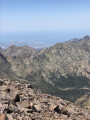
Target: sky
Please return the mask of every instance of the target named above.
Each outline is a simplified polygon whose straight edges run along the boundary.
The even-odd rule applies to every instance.
[[[16,41],[25,43],[26,41],[33,44],[37,43],[39,44],[43,43],[44,45],[48,45],[53,44],[58,42],[62,42],[70,39],[78,37],[82,37],[85,35],[90,35],[90,0],[0,0],[0,42],[2,42],[7,43],[5,42],[15,43]]]

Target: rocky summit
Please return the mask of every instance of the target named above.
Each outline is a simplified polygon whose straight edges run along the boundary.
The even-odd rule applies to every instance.
[[[41,92],[37,91],[34,90],[30,84],[21,84],[16,81],[11,81],[7,79],[4,79],[0,78],[0,120],[90,120],[90,109],[83,109],[79,107],[77,107],[72,103],[68,101],[64,100],[61,99],[61,98],[46,94],[42,94]]]

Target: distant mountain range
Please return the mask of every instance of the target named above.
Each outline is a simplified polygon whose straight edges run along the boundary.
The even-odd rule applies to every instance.
[[[77,43],[80,42],[85,42],[86,40],[86,42],[90,40],[90,36],[86,36],[80,39],[76,38],[75,38],[68,41],[67,42]]]
[[[77,98],[78,98],[85,94],[85,93],[90,92],[90,38],[89,36],[85,36],[84,38],[79,39],[75,39],[68,41],[64,43],[58,43],[48,48],[37,51],[36,50],[32,48],[27,46],[19,47],[12,45],[3,51],[0,47],[0,50],[1,54],[4,58],[2,60],[2,57],[0,58],[1,62],[1,66],[0,71],[3,71],[3,66],[2,62],[8,63],[10,67],[6,67],[8,68],[7,70],[6,68],[7,74],[10,69],[14,75],[20,79],[23,79],[29,82],[37,89],[39,89],[43,91],[44,92],[52,94],[58,96],[62,97],[64,99],[75,102]]]

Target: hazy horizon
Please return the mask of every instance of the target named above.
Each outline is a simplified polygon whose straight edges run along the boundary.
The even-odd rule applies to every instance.
[[[90,1],[88,0],[63,0],[14,0],[16,1],[8,0],[0,0],[0,42],[4,43],[5,44],[12,44],[16,42],[21,43],[21,42],[27,44],[27,45],[31,43],[32,46],[36,47],[36,48],[49,46],[59,42],[62,42],[67,41],[74,38],[81,38],[86,35],[90,35]]]

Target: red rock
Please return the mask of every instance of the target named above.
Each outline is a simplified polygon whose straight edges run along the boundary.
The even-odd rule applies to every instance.
[[[0,116],[0,120],[7,120],[5,118],[5,114],[3,114]]]

